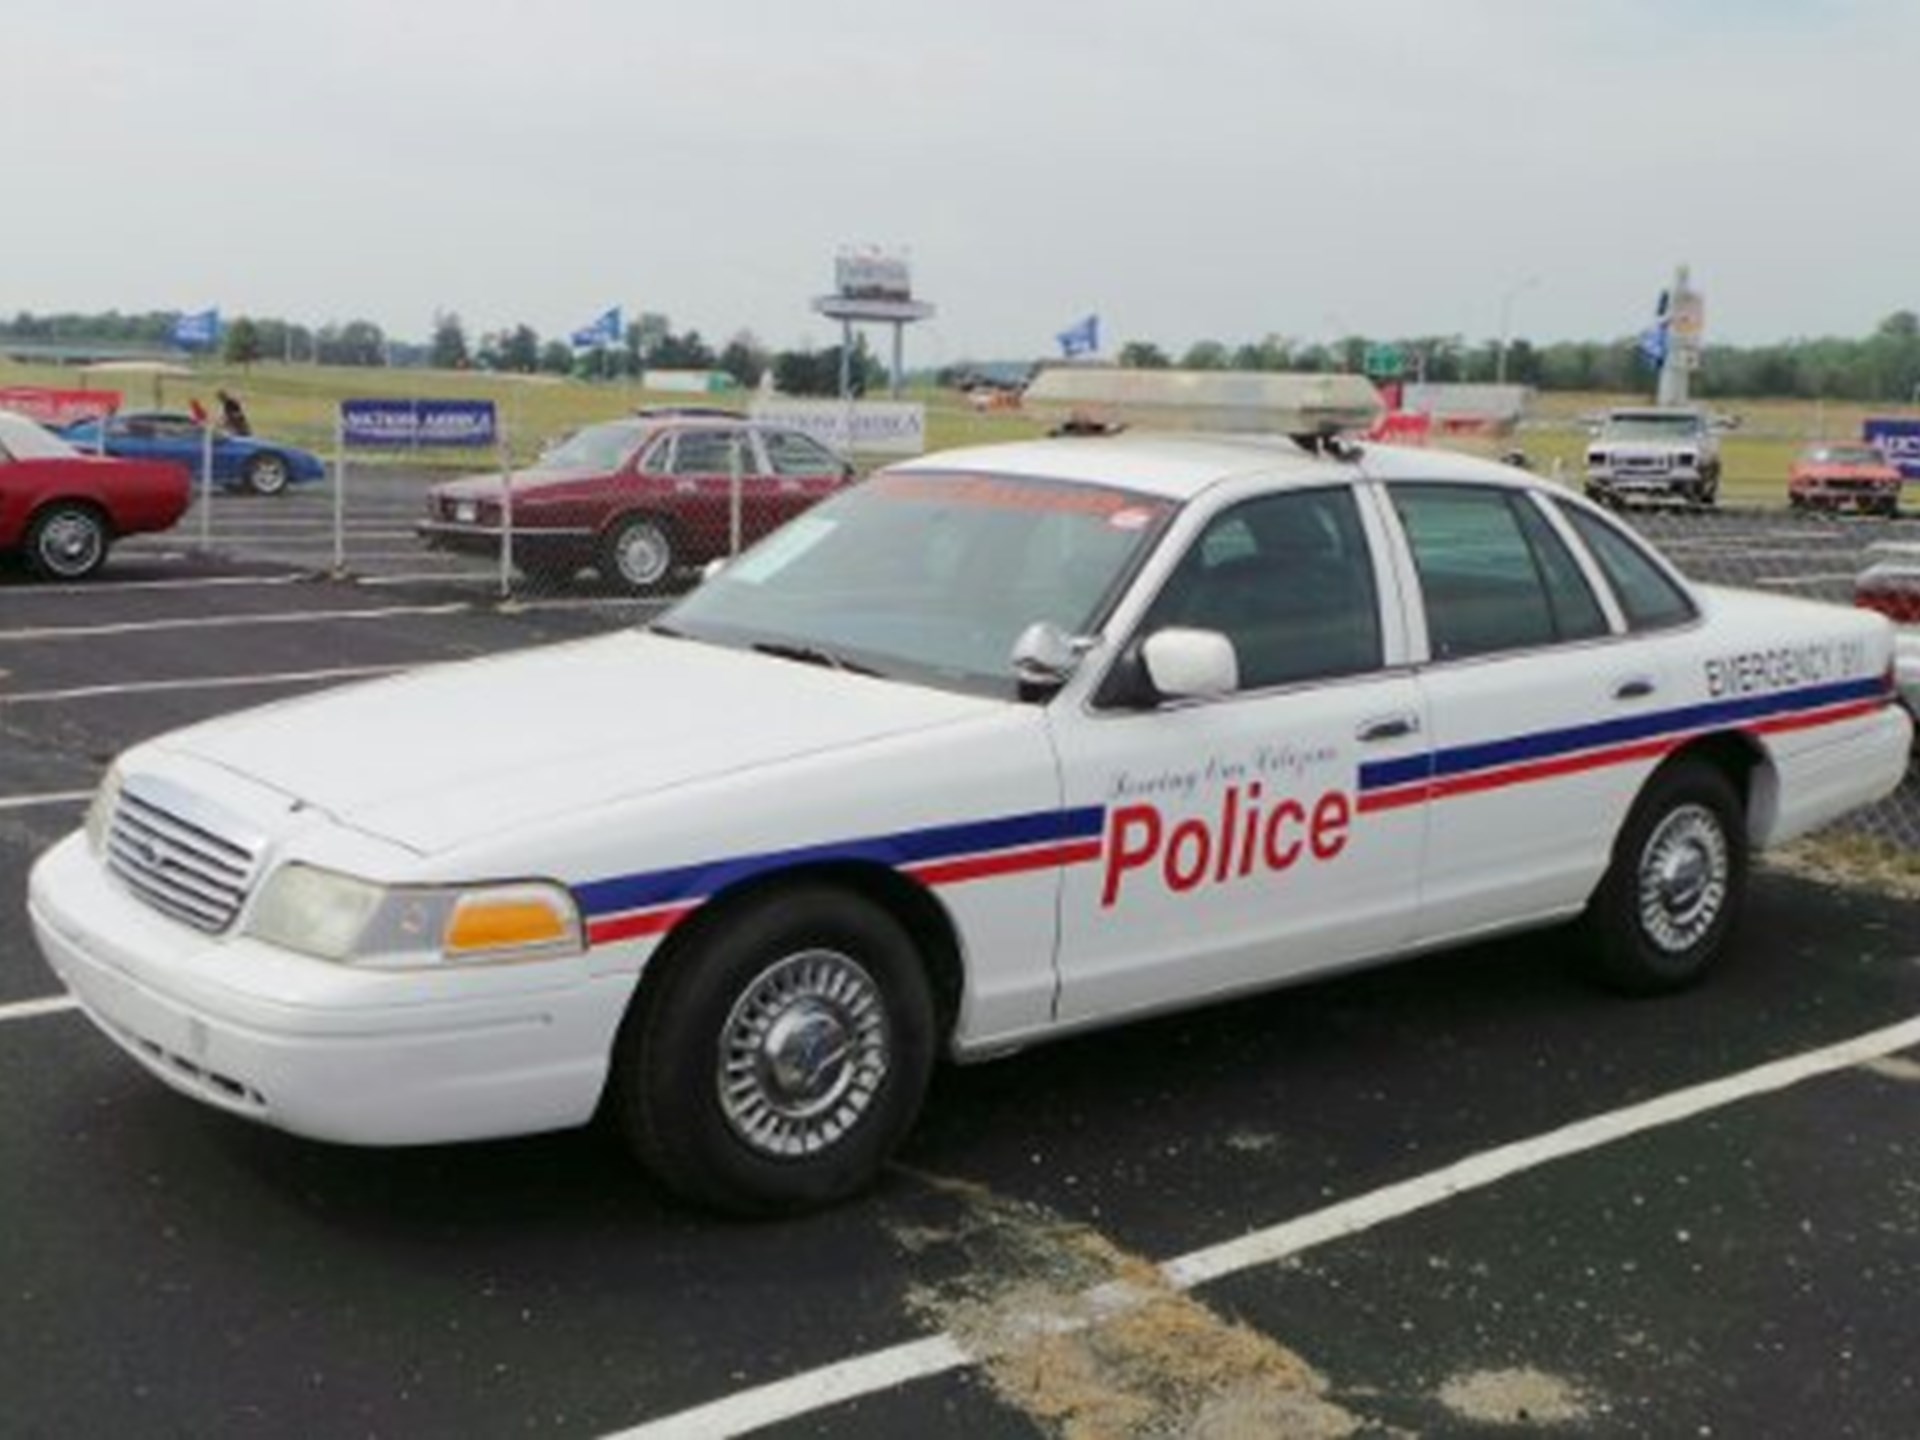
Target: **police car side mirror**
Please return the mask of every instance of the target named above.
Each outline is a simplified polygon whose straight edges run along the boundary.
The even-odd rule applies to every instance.
[[[1141,658],[1148,679],[1161,696],[1172,699],[1213,699],[1234,693],[1239,687],[1237,659],[1231,640],[1217,631],[1172,627],[1148,635],[1141,649]]]

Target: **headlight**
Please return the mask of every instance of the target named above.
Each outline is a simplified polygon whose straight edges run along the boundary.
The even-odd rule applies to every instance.
[[[283,866],[269,879],[249,919],[248,934],[267,942],[324,959],[381,968],[412,968],[452,962],[532,960],[580,953],[582,946],[578,909],[564,887],[544,882],[520,882],[462,887],[385,886],[337,872],[297,863]]]
[[[120,775],[115,766],[109,770],[96,790],[87,810],[84,822],[84,832],[89,850],[95,857],[105,857],[110,826],[114,810],[117,804],[120,790]]]

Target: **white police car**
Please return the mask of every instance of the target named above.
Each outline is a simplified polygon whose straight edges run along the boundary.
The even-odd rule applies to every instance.
[[[36,865],[29,903],[38,941],[89,1017],[161,1080],[214,1106],[301,1134],[369,1145],[451,1141],[579,1125],[605,1106],[649,1169],[681,1194],[742,1211],[819,1205],[867,1184],[911,1124],[933,1065],[1507,930],[1578,920],[1600,976],[1636,991],[1688,984],[1720,955],[1741,903],[1749,848],[1790,838],[1891,790],[1904,766],[1910,721],[1890,700],[1890,625],[1860,610],[1692,586],[1595,506],[1523,473],[1455,455],[1324,442],[1125,433],[957,451],[898,465],[783,528],[645,630],[410,674],[206,723],[131,749],[111,771],[84,827]],[[1140,410],[1254,411],[1302,434],[1352,415],[1344,381],[1109,375],[1055,385],[1124,391]]]

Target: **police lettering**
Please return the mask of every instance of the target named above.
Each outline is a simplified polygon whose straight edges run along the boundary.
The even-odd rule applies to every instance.
[[[1347,844],[1353,811],[1348,795],[1330,790],[1310,804],[1288,797],[1267,805],[1260,782],[1226,789],[1216,819],[1192,817],[1170,824],[1159,807],[1149,804],[1119,806],[1110,810],[1104,846],[1105,870],[1101,906],[1114,906],[1129,871],[1157,869],[1161,885],[1178,895],[1205,885],[1226,883],[1258,872],[1283,873],[1305,857],[1322,863],[1337,858]]]

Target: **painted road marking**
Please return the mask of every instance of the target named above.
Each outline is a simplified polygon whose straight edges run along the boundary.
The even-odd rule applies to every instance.
[[[0,631],[0,643],[86,638],[179,630],[213,629],[234,626],[304,624],[447,615],[469,611],[472,605],[456,600],[435,605],[285,612],[256,615],[199,616],[147,621],[121,622],[85,626],[41,627]]]
[[[1778,587],[1792,587],[1831,584],[1841,582],[1851,583],[1856,577],[1856,571],[1792,576],[1762,576],[1751,582],[1757,586]]]
[[[64,994],[57,996],[0,1005],[0,1023],[35,1018],[72,1011],[78,1009],[78,1003],[71,995]]]
[[[206,689],[240,688],[386,675],[417,667],[403,664],[387,664],[314,670],[114,684],[13,694],[0,694],[0,708],[35,703],[56,703],[113,696]]]
[[[1351,1237],[1526,1171],[1758,1096],[1779,1092],[1804,1081],[1865,1064],[1920,1045],[1919,1015],[1895,1025],[1691,1087],[1473,1155],[1451,1165],[1361,1195],[1313,1213],[1169,1260],[1157,1268],[1167,1283],[1180,1291],[1286,1259],[1335,1240]],[[926,1337],[808,1371],[614,1433],[607,1440],[663,1440],[729,1436],[790,1420],[826,1407],[979,1363],[951,1333]]]
[[[219,587],[276,586],[298,583],[311,577],[299,571],[261,575],[226,576],[138,581],[117,581],[107,580],[77,585],[53,586],[35,585],[31,591],[18,592],[21,599],[66,595],[97,595],[125,591],[176,590]]]
[[[94,791],[51,792],[0,798],[0,812],[52,805],[87,802],[91,799]]]

